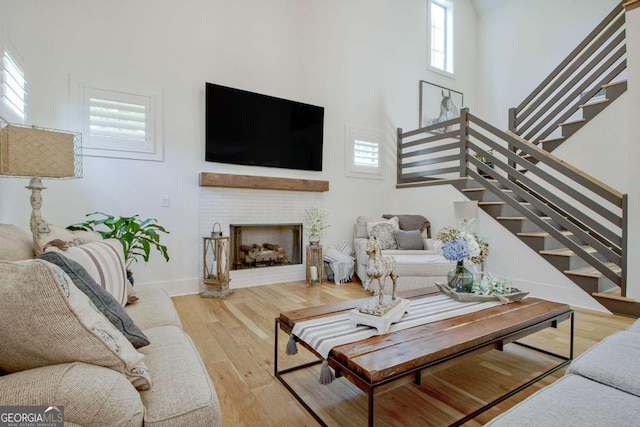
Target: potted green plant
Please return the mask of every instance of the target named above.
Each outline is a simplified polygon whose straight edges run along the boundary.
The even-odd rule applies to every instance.
[[[121,217],[117,218],[112,215],[101,212],[95,212],[85,215],[88,217],[98,215],[102,217],[98,218],[90,219],[81,223],[68,226],[67,229],[74,230],[94,231],[99,233],[104,239],[111,238],[116,238],[122,243],[124,250],[124,254],[128,277],[133,285],[133,276],[130,269],[133,262],[137,262],[141,258],[146,262],[148,262],[152,247],[159,251],[168,263],[169,257],[166,246],[160,243],[160,233],[170,234],[165,228],[158,224],[156,219],[150,218],[141,220],[137,214],[129,217]]]
[[[485,157],[480,153],[475,153],[474,156],[476,159],[482,162],[486,165],[492,169],[494,169],[494,165],[493,162]],[[477,168],[479,175],[485,178],[491,178],[491,176],[485,172]],[[493,155],[493,154],[495,150],[492,148],[488,150],[488,154]]]

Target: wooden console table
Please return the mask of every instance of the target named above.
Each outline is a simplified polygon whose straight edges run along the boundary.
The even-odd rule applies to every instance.
[[[374,426],[374,400],[377,389],[385,390],[412,382],[420,383],[422,370],[443,363],[453,364],[467,356],[494,349],[501,350],[507,343],[514,343],[560,359],[560,363],[467,415],[450,425],[459,426],[545,377],[567,365],[573,358],[573,346],[574,324],[573,312],[568,305],[532,298],[527,298],[521,301],[496,306],[472,313],[374,337],[353,343],[333,347],[327,358],[328,365],[336,371],[336,377],[344,377],[368,395],[368,426]],[[314,418],[322,425],[326,425],[319,416],[292,387],[284,377],[287,373],[319,364],[320,360],[282,370],[278,368],[278,341],[279,329],[289,334],[297,322],[328,316],[355,309],[369,298],[367,298],[282,313],[275,320],[275,351],[274,374]],[[558,323],[570,319],[571,321],[568,356],[558,354],[515,341],[548,327],[557,327]],[[402,292],[402,298],[414,299],[428,294],[427,289]],[[297,339],[298,343],[319,357],[313,348],[302,340]]]

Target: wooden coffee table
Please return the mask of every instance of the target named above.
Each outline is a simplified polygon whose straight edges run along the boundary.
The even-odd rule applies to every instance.
[[[328,363],[335,371],[337,377],[344,377],[368,395],[368,426],[374,426],[374,399],[377,393],[412,382],[419,384],[422,370],[436,366],[446,366],[457,363],[467,356],[494,349],[500,350],[508,343],[518,344],[560,359],[559,364],[467,415],[451,425],[460,425],[570,363],[573,358],[573,346],[574,326],[573,312],[568,305],[532,298],[527,298],[521,301],[493,307],[472,313],[429,323],[419,326],[370,338],[353,343],[333,347],[327,358]],[[278,370],[278,329],[290,334],[296,322],[333,315],[359,307],[367,298],[333,304],[285,312],[275,319],[275,350],[274,374],[321,425],[326,425],[321,419],[284,378],[287,373],[321,363],[319,360],[282,370]],[[515,341],[520,338],[549,327],[557,327],[558,323],[570,319],[571,323],[568,356],[561,355]],[[414,290],[402,293],[402,298],[415,299],[434,292],[430,290]],[[313,348],[298,338],[298,343],[319,357]]]

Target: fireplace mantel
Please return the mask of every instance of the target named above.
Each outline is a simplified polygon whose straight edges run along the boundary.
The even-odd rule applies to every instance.
[[[299,191],[324,192],[329,190],[329,181],[270,177],[226,174],[202,172],[200,174],[200,187],[221,187],[278,190]]]

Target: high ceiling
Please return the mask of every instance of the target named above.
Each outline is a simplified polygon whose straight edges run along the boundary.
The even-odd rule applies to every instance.
[[[478,17],[482,16],[501,6],[505,4],[509,0],[471,0]]]

